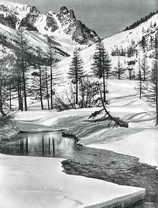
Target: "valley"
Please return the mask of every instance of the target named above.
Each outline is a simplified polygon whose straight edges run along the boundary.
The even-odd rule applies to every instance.
[[[138,21],[119,33],[107,38],[103,39],[94,31],[77,18],[73,10],[63,6],[57,11],[50,10],[45,15],[34,6],[0,0],[0,126],[0,208],[47,208],[51,207],[60,208],[107,208],[111,207],[156,208],[158,204],[158,151],[157,130],[158,119],[158,13],[154,12]]]

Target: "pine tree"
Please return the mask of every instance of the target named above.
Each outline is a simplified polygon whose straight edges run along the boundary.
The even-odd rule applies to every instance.
[[[107,102],[106,97],[106,91],[107,93],[106,84],[106,79],[110,78],[109,77],[109,73],[111,68],[111,60],[110,60],[108,55],[106,51],[105,50],[103,43],[100,41],[99,41],[96,46],[95,52],[93,58],[92,69],[95,76],[100,79],[102,78],[103,82],[103,96],[105,104]]]
[[[79,98],[78,99],[79,95],[79,83],[82,77],[84,77],[83,64],[83,62],[81,58],[80,57],[79,50],[77,49],[75,49],[73,53],[73,55],[69,71],[68,73],[69,77],[75,85],[76,87],[75,91],[76,89],[75,95],[76,93],[76,101],[75,99],[76,104],[78,104]]]

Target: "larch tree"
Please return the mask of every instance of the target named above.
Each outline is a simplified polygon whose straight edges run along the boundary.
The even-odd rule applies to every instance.
[[[142,74],[140,64],[140,57],[138,60],[138,66],[139,70],[138,74],[139,86],[139,99],[142,99],[142,90],[143,86],[141,85],[143,85],[142,80]]]
[[[84,77],[83,64],[83,62],[80,56],[79,52],[80,51],[76,48],[73,53],[73,55],[70,66],[68,74],[70,79],[72,80],[73,84],[75,84],[75,96],[76,94],[75,99],[76,97],[75,102],[77,105],[79,101],[79,84],[81,80],[82,77]]]
[[[156,125],[158,125],[158,31],[155,36],[155,56],[154,71],[153,82],[155,86],[154,89],[155,87],[155,96],[156,112]]]
[[[94,52],[93,58],[92,69],[94,74],[98,79],[102,79],[103,83],[103,97],[105,104],[107,101],[106,96],[107,88],[106,90],[107,86],[105,85],[107,85],[106,81],[109,77],[109,75],[111,67],[111,62],[102,42],[100,40],[96,45],[95,54]]]
[[[53,88],[53,65],[55,62],[54,57],[53,59],[53,54],[52,49],[52,47],[53,49],[51,40],[48,36],[47,38],[48,50],[48,65],[50,68],[50,108],[53,109],[53,97],[54,93]]]
[[[142,78],[143,76],[143,81],[146,81],[147,79],[147,63],[146,56],[147,44],[146,37],[144,36],[142,37],[141,46],[143,50],[143,59],[141,65],[142,71],[143,73]]]
[[[0,60],[0,112],[2,116],[5,116],[6,114],[4,110],[4,106],[6,105],[6,100],[8,99],[7,92],[7,87],[9,82],[8,78],[12,76],[13,76],[12,70],[13,60],[13,55],[8,54],[8,55],[3,56]]]
[[[19,110],[23,111],[23,110],[27,111],[28,110],[27,101],[27,95],[26,78],[26,71],[28,66],[27,63],[27,45],[25,39],[24,40],[23,28],[19,28],[21,29],[18,32],[19,40],[18,44],[18,48],[15,50],[16,58],[17,56],[16,63],[16,74],[18,97],[19,106]]]
[[[32,88],[33,88],[36,94],[37,99],[39,97],[40,100],[41,110],[44,110],[44,105],[43,101],[44,93],[44,80],[43,82],[44,77],[42,62],[41,51],[39,47],[37,50],[37,55],[39,60],[37,64],[34,65],[36,66],[34,66],[36,70],[36,71],[32,73],[33,79],[33,84]]]
[[[5,63],[3,59],[1,59],[0,62],[0,112],[2,116],[5,116],[5,113],[3,109],[3,98],[4,100],[3,93],[3,86],[4,76],[5,72],[4,74],[5,69],[4,71],[4,65]]]
[[[50,110],[50,103],[49,96],[50,98],[49,87],[49,81],[48,83],[49,79],[48,72],[47,71],[47,67],[45,67],[44,76],[44,85],[46,93],[47,105],[48,110]]]

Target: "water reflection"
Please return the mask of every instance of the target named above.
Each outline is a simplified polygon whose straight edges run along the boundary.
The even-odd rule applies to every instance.
[[[73,154],[75,147],[75,143],[73,139],[67,138],[62,137],[61,133],[56,133],[52,132],[54,133],[48,133],[28,134],[23,134],[19,135],[18,139],[13,142],[9,142],[2,146],[1,148],[1,152],[5,154],[18,155],[38,156],[53,157],[57,157],[66,158],[73,155]]]

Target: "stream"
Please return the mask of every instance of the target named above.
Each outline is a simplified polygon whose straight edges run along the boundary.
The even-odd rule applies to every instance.
[[[75,150],[75,142],[73,139],[69,138],[63,137],[61,132],[47,132],[45,133],[26,133],[20,134],[15,138],[11,141],[6,143],[1,146],[1,153],[6,154],[12,155],[31,156],[52,157],[63,158],[67,158],[72,157]]]

